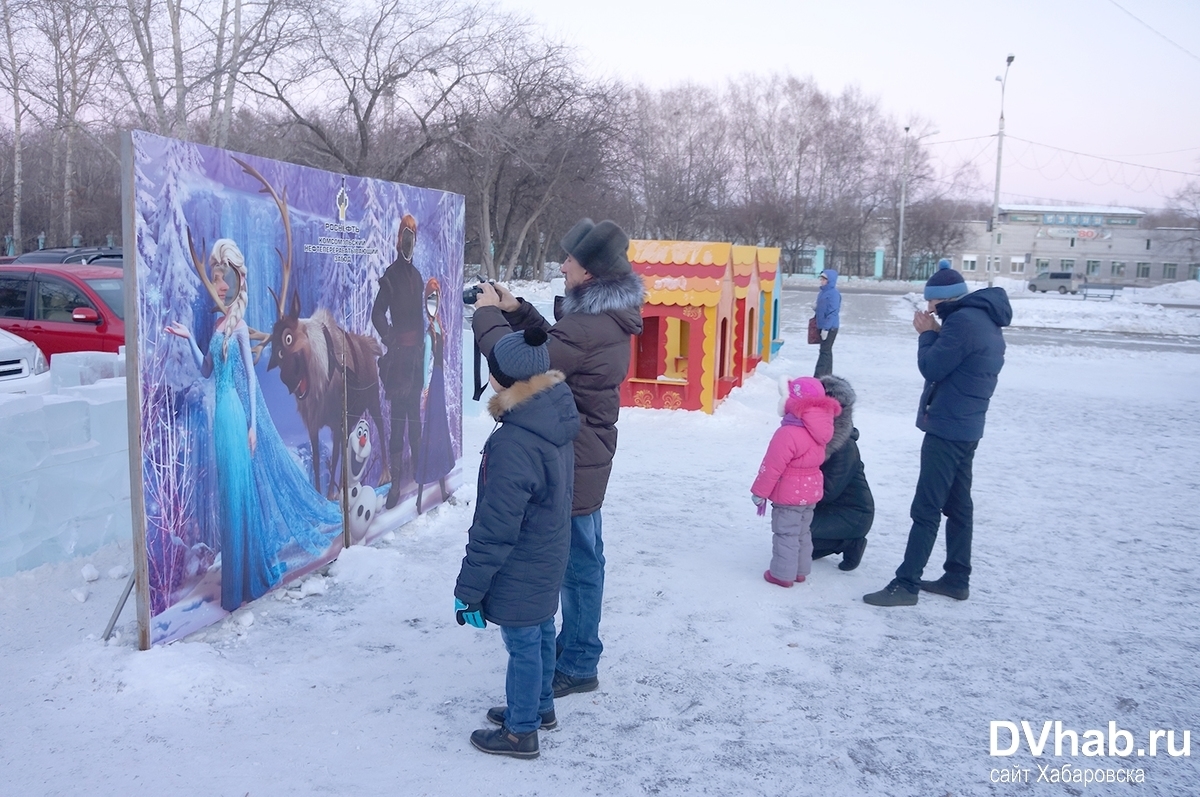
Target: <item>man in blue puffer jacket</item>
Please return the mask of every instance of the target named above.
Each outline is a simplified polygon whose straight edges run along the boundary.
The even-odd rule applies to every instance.
[[[815,368],[814,377],[819,378],[832,373],[832,348],[840,326],[840,316],[841,296],[836,287],[838,272],[833,269],[825,269],[820,278],[820,288],[816,302],[815,313],[821,338],[818,360]]]
[[[866,603],[882,606],[916,605],[920,589],[965,601],[969,594],[970,559],[973,525],[973,505],[970,493],[974,452],[983,434],[986,413],[1004,361],[1005,345],[1001,329],[1011,323],[1012,311],[1007,295],[1001,288],[989,288],[969,293],[961,274],[951,268],[948,260],[942,260],[923,291],[929,305],[928,312],[914,314],[914,327],[919,332],[918,365],[925,380],[916,426],[926,433],[922,446],[920,474],[910,512],[912,523],[904,559],[893,580],[883,590],[863,596]],[[921,581],[921,575],[935,544],[942,513],[947,517],[945,574],[935,581]]]

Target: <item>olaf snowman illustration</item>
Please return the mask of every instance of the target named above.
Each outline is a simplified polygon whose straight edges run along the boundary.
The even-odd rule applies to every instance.
[[[369,426],[366,419],[359,419],[348,439],[345,463],[348,469],[349,483],[348,497],[349,501],[348,512],[350,533],[352,542],[361,542],[365,537],[371,522],[377,514],[379,506],[379,497],[372,486],[361,484],[371,453],[371,446],[369,434]]]

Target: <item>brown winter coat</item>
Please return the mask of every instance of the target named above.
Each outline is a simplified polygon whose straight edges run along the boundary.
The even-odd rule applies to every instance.
[[[626,274],[614,280],[592,279],[572,289],[555,310],[557,321],[552,327],[532,305],[522,299],[519,309],[506,313],[492,306],[477,309],[472,322],[474,335],[485,357],[499,339],[510,332],[536,326],[547,331],[551,368],[563,372],[574,396],[582,427],[574,445],[575,461],[573,516],[591,514],[602,507],[616,449],[620,386],[627,374],[631,355],[630,336],[642,332],[641,308],[644,302],[644,284],[639,274]]]

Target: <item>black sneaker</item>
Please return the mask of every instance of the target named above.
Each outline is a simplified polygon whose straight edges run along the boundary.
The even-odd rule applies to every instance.
[[[526,733],[516,733],[502,727],[494,729],[481,729],[474,731],[471,735],[470,740],[473,746],[486,753],[527,759],[536,758],[540,755],[537,729]]]
[[[552,685],[554,698],[558,699],[570,694],[588,692],[596,690],[599,685],[597,676],[579,678],[566,675],[562,672],[556,671],[553,678]]]
[[[857,568],[861,562],[862,558],[867,542],[866,537],[853,539],[848,543],[843,551],[843,558],[841,563],[839,563],[838,568],[843,571],[851,571]]]
[[[899,580],[893,580],[883,589],[877,592],[864,595],[863,599],[867,604],[886,607],[917,605],[919,593],[910,591],[900,584]]]
[[[951,583],[947,583],[944,576],[934,581],[920,581],[920,589],[932,593],[946,596],[961,601],[967,600],[969,596],[969,588],[964,585],[958,585]]]
[[[504,726],[507,706],[499,706],[489,709],[486,715],[487,720],[499,726]],[[545,712],[540,715],[541,721],[540,730],[547,731],[557,728],[557,721],[554,709]]]

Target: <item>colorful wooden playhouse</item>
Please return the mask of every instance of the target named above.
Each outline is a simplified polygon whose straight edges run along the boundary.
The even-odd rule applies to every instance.
[[[647,299],[642,311],[644,331],[633,339],[630,371],[620,393],[623,406],[713,411],[723,399],[777,349],[778,303],[774,296],[779,249],[721,243],[635,240],[630,243],[629,260],[646,283]]]

